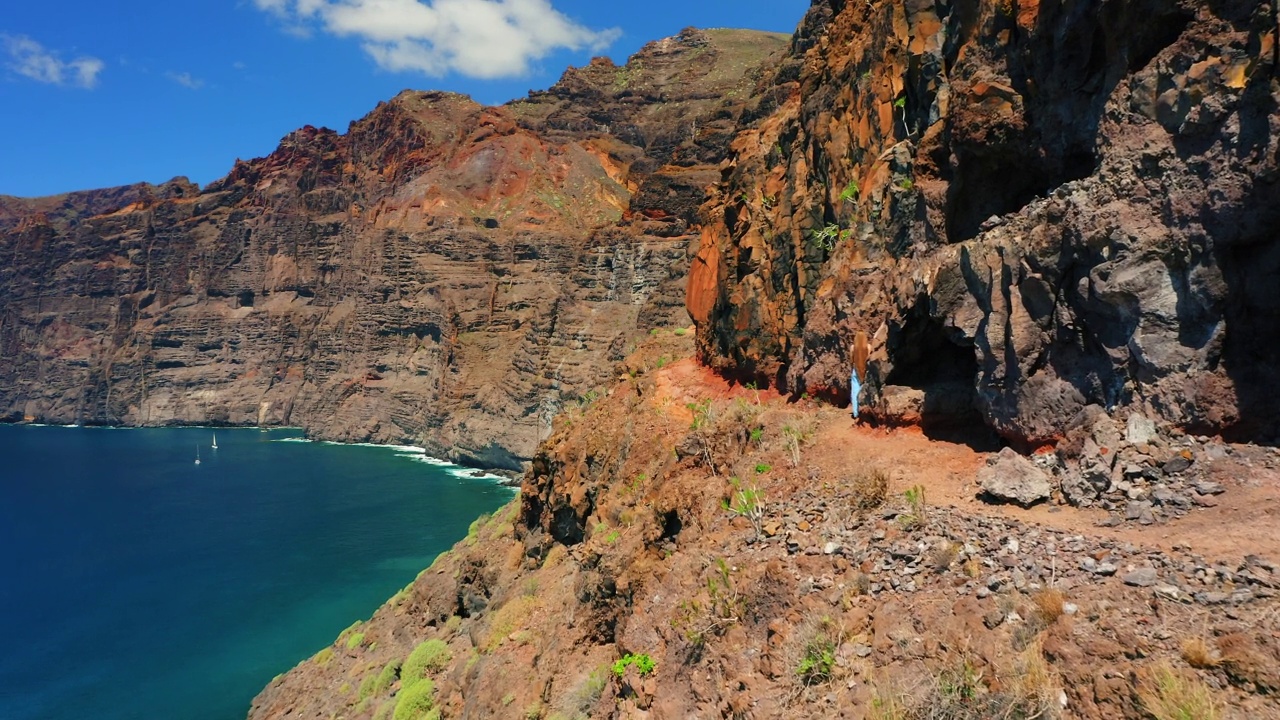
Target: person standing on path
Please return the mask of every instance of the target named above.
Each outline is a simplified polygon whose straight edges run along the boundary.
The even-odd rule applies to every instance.
[[[851,416],[854,420],[858,419],[859,412],[858,397],[861,390],[861,384],[858,377],[858,371],[856,367],[853,367],[851,372],[850,381]]]
[[[868,357],[869,353],[867,337],[864,331],[860,330],[856,332],[850,355],[852,360],[851,365],[850,385],[851,417],[857,421],[859,415],[859,397],[861,390],[862,380],[865,376]]]

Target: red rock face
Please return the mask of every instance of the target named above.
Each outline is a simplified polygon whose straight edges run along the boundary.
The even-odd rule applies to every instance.
[[[816,4],[770,90],[778,109],[737,136],[721,192],[704,207],[711,224],[704,230],[686,296],[704,360],[736,376],[770,382],[789,391],[836,396],[846,393],[851,341],[858,330],[871,337],[866,396],[871,414],[887,421],[982,420],[1008,439],[1034,446],[1055,440],[1083,406],[1134,407],[1192,429],[1274,441],[1280,421],[1280,291],[1271,278],[1280,267],[1280,243],[1276,243],[1278,119],[1276,17],[1270,4],[1100,0],[1092,2],[910,4],[881,2]]]
[[[518,468],[548,431],[559,406],[607,379],[635,339],[653,327],[688,324],[682,300],[689,245],[698,232],[696,215],[767,57],[785,46],[786,37],[753,32],[691,30],[645,48],[623,68],[602,60],[568,72],[556,87],[503,107],[483,107],[460,95],[406,91],[351,125],[345,134],[309,126],[289,134],[268,157],[237,163],[229,175],[202,190],[180,181],[31,200],[0,197],[0,415],[10,421],[147,425],[197,423],[301,426],[330,439],[420,443],[466,462]]]

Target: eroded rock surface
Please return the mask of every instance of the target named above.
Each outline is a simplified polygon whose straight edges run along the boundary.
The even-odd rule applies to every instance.
[[[1137,408],[1151,418],[1206,433],[1269,442],[1280,432],[1280,310],[1277,161],[1280,128],[1276,14],[1272,3],[1156,0],[1094,0],[1083,3],[815,3],[773,88],[781,107],[738,135],[720,195],[712,201],[687,292],[704,359],[739,377],[776,384],[790,393],[845,396],[852,340],[859,329],[871,336],[868,393],[885,400],[866,409],[885,420],[982,422],[1023,447],[1056,442],[1083,407]]]

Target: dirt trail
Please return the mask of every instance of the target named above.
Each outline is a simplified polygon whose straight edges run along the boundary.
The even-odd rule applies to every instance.
[[[890,469],[895,494],[917,485],[924,486],[930,505],[953,508],[959,512],[996,517],[1168,551],[1178,544],[1209,559],[1256,555],[1280,561],[1280,478],[1280,472],[1263,464],[1270,449],[1244,446],[1231,457],[1214,461],[1213,476],[1229,490],[1216,498],[1216,507],[1198,508],[1184,517],[1153,525],[1098,526],[1109,515],[1104,511],[1048,503],[1029,508],[988,503],[981,499],[975,476],[989,455],[962,443],[930,439],[918,427],[880,428],[854,422],[844,411],[823,405],[803,403],[791,406],[808,413],[816,423],[812,445],[805,455],[805,463],[820,468],[824,477],[846,477],[870,464]],[[687,404],[702,399],[747,399],[778,408],[787,401],[773,391],[756,391],[729,383],[710,370],[689,359],[679,361],[658,376],[658,391],[685,413]]]

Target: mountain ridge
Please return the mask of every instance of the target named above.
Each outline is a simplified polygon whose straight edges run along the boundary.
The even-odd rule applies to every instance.
[[[629,343],[654,326],[686,324],[682,300],[683,260],[704,188],[717,174],[704,160],[721,154],[762,60],[785,45],[777,34],[689,30],[667,41],[650,43],[622,67],[595,62],[521,102],[489,108],[452,93],[404,91],[350,124],[345,133],[307,126],[290,133],[266,157],[237,162],[227,175],[201,189],[179,182],[4,203],[0,216],[0,251],[17,261],[0,273],[1,416],[11,422],[146,425],[168,424],[299,425],[324,439],[421,444],[458,462],[517,471],[528,460],[556,411],[603,380]]]

